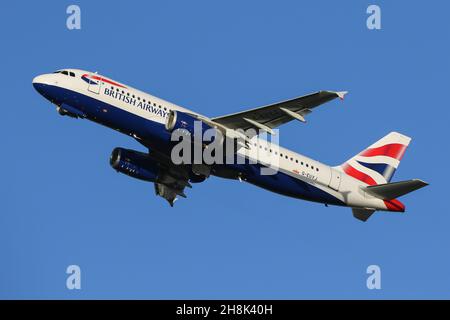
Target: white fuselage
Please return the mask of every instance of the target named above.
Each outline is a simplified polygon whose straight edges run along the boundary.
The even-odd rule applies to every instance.
[[[356,208],[367,208],[379,210],[387,210],[385,202],[366,193],[360,188],[368,185],[344,173],[340,167],[332,167],[259,138],[256,136],[251,139],[248,150],[240,149],[237,154],[263,166],[277,168],[283,174],[324,192],[339,201],[344,205]],[[76,76],[67,75],[59,73],[42,75],[35,78],[32,83],[49,87],[63,89],[67,94],[54,100],[51,93],[40,93],[57,105],[65,104],[70,105],[85,97],[91,98],[119,109],[125,112],[157,124],[164,125],[170,110],[174,110],[196,114],[197,113],[105,77],[87,71],[72,69],[66,69]],[[133,131],[133,127],[125,128],[108,125],[138,139],[142,139],[143,131]],[[268,182],[272,186],[267,186],[256,177],[250,178],[244,176],[243,179],[274,191],[273,182]],[[109,110],[105,108],[97,114],[104,114],[106,118]],[[96,77],[96,83],[90,83],[92,74]],[[92,116],[92,120],[96,121],[98,116]],[[83,79],[83,74],[88,76]],[[105,121],[98,119],[101,123]],[[320,201],[313,199],[309,200]]]

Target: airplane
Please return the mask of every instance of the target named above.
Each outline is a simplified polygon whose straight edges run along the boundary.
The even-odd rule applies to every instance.
[[[425,181],[417,179],[395,182],[390,182],[412,138],[396,132],[390,133],[340,165],[329,166],[263,139],[258,133],[275,134],[274,129],[292,120],[306,122],[305,117],[317,107],[336,98],[343,100],[347,92],[321,91],[292,99],[228,115],[210,118],[156,97],[94,72],[76,69],[62,69],[54,72],[36,76],[32,81],[35,90],[54,105],[60,115],[90,120],[116,130],[135,139],[148,150],[143,152],[118,147],[113,150],[110,157],[110,165],[119,172],[138,179],[154,183],[155,193],[168,201],[171,206],[180,197],[186,198],[184,190],[213,176],[243,181],[282,195],[329,205],[350,207],[355,218],[365,222],[375,211],[404,212],[406,207],[397,198],[428,185]],[[235,142],[236,149],[232,154],[234,160],[215,163],[174,163],[171,152],[175,146],[171,136],[177,129],[194,135],[193,129],[199,121],[203,129],[214,129]],[[275,174],[262,174],[262,169],[276,167]],[[257,133],[244,134],[252,129]],[[208,148],[207,144],[202,144],[202,148]]]

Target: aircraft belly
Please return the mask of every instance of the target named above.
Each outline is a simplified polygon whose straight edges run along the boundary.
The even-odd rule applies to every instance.
[[[280,171],[273,175],[261,175],[260,170],[262,166],[258,164],[254,164],[252,165],[241,165],[240,171],[244,173],[245,181],[270,191],[287,196],[305,200],[337,205],[346,205],[341,200],[329,193],[301,180]]]
[[[128,135],[134,135],[148,142],[155,147],[167,148],[170,140],[170,133],[165,130],[163,123],[152,121],[108,103],[68,89],[54,86],[52,89],[52,95],[60,98],[61,101],[66,99],[63,97],[71,96],[71,106],[80,110],[86,114],[86,118],[90,120],[119,131]]]

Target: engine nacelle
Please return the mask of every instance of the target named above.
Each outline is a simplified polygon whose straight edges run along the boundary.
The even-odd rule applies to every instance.
[[[69,116],[73,118],[85,118],[86,116],[84,113],[77,109],[71,106],[64,103],[59,106],[56,107],[58,113],[63,116]]]
[[[194,136],[194,134],[201,134],[202,139],[206,130],[212,129],[211,126],[198,119],[194,116],[190,114],[175,110],[171,110],[167,119],[165,126],[166,130],[170,132],[177,130],[182,130],[187,132],[190,136]],[[207,145],[215,139],[214,138],[207,142]]]
[[[110,158],[110,164],[113,168],[119,172],[123,173],[134,178],[150,182],[154,182],[156,180],[159,170],[157,163],[152,159],[148,155],[148,154],[132,150],[121,148],[115,148],[112,152]]]

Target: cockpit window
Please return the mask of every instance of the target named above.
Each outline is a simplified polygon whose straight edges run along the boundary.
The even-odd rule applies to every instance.
[[[74,72],[70,72],[66,70],[59,70],[52,73],[56,74],[60,73],[66,75],[70,75],[71,77],[75,77],[75,73]]]

